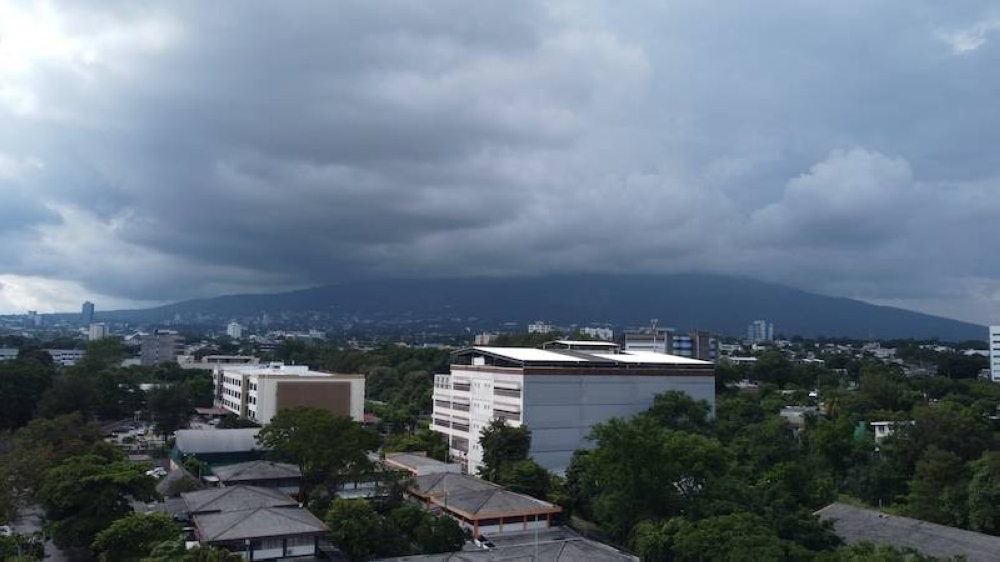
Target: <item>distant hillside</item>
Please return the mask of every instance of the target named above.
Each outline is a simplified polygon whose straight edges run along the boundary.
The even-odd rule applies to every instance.
[[[236,295],[187,301],[147,310],[100,312],[100,320],[124,320],[140,323],[154,323],[172,320],[176,316],[224,319],[253,317],[265,312],[274,317],[283,314],[316,314],[331,318],[378,321],[462,323],[473,326],[497,326],[507,321],[522,324],[537,318],[561,325],[607,323],[617,327],[646,325],[655,317],[662,325],[684,330],[698,328],[729,335],[741,335],[751,319],[773,320],[776,332],[788,335],[893,338],[939,338],[945,340],[984,339],[986,330],[983,326],[890,307],[877,306],[855,300],[817,295],[780,285],[741,278],[698,274],[653,276],[612,276],[588,275],[495,279],[386,280],[347,283],[278,294]]]

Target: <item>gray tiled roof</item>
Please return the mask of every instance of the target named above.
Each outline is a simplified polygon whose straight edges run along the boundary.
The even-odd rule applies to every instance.
[[[835,533],[849,543],[864,541],[901,547],[913,548],[926,555],[942,558],[955,557],[963,554],[969,562],[992,561],[1000,560],[1000,537],[992,536],[905,517],[897,516],[836,502],[825,507],[815,513],[825,520],[833,520]]]
[[[329,529],[306,509],[283,507],[264,507],[259,509],[195,515],[194,520],[201,539],[206,542],[234,541],[248,539],[326,533]]]
[[[292,464],[260,460],[222,466],[213,467],[212,472],[223,482],[232,482],[275,479],[301,478],[301,472],[299,468]]]
[[[233,486],[186,493],[181,495],[189,513],[194,514],[204,512],[224,512],[246,510],[267,507],[298,507],[297,502],[280,491],[268,488],[248,486]]]
[[[386,460],[391,460],[405,466],[413,468],[450,466],[449,464],[424,455],[405,452],[397,453],[385,453]]]
[[[260,428],[243,428],[239,429],[216,429],[202,430],[196,429],[178,430],[175,435],[177,448],[183,453],[201,454],[216,453],[239,453],[262,449],[256,440]]]
[[[445,473],[417,477],[415,485],[417,491],[423,495],[433,497],[436,503],[450,509],[463,512],[478,518],[496,517],[550,511],[556,512],[561,509],[556,505],[521,494],[509,491],[500,486],[469,475]]]

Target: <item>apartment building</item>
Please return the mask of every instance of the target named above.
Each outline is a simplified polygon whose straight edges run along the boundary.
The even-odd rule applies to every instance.
[[[144,366],[154,366],[166,362],[174,362],[176,359],[181,346],[179,334],[175,331],[169,330],[155,330],[152,334],[141,335],[140,346],[140,363]]]
[[[219,365],[213,371],[216,405],[236,415],[261,424],[266,424],[283,408],[305,406],[326,409],[339,415],[349,416],[357,422],[363,421],[365,388],[365,376],[360,374],[335,374],[309,370],[307,366],[294,366],[276,362],[262,365]]]
[[[575,450],[592,446],[586,439],[592,427],[613,417],[628,417],[649,408],[657,394],[672,390],[684,391],[697,400],[706,400],[714,409],[715,395],[714,364],[705,361],[653,352],[621,352],[612,343],[608,348],[556,345],[544,349],[528,348],[474,347],[456,352],[449,374],[434,375],[432,429],[448,438],[451,454],[469,473],[476,474],[482,462],[482,451],[478,443],[482,430],[493,420],[499,418],[512,425],[526,425],[532,432],[530,455],[545,468],[559,472],[566,469]]]

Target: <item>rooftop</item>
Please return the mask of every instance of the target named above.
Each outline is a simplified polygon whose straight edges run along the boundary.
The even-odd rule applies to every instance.
[[[393,465],[415,472],[422,472],[426,471],[437,472],[442,472],[453,469],[459,468],[459,464],[443,462],[429,457],[424,454],[411,453],[407,452],[402,452],[398,453],[386,453],[385,458],[386,463]]]
[[[915,519],[887,514],[876,510],[857,507],[842,503],[835,502],[815,512],[823,520],[833,520],[835,533],[849,543],[864,541],[901,547],[913,548],[926,555],[941,558],[948,558],[963,555],[968,562],[995,561],[1000,550],[1000,537],[992,536]]]
[[[496,546],[490,550],[469,550],[450,553],[382,559],[382,562],[502,562],[636,562],[638,558],[619,551],[607,545],[586,539],[564,528],[553,528],[530,533],[489,537]]]
[[[525,495],[509,491],[500,486],[469,475],[449,473],[441,473],[415,477],[414,493],[430,498],[436,504],[446,509],[463,515],[471,519],[480,519],[527,514],[550,513],[561,513],[561,508],[553,504]]]
[[[329,532],[326,525],[305,509],[294,507],[263,507],[257,509],[217,513],[199,514],[194,518],[201,539],[206,542],[234,541],[270,537],[316,534]]]
[[[523,366],[549,366],[564,365],[601,367],[678,365],[683,366],[712,366],[711,362],[704,361],[681,356],[641,351],[634,351],[611,353],[599,351],[609,349],[606,343],[590,351],[579,349],[542,349],[522,347],[503,347],[477,346],[460,350],[455,353],[456,357],[479,356]]]
[[[263,460],[256,460],[247,462],[216,467],[212,468],[212,473],[222,482],[232,482],[297,478],[301,478],[301,471],[296,465]]]
[[[201,430],[197,429],[177,430],[175,436],[177,449],[184,453],[198,454],[217,453],[236,453],[257,450],[261,448],[256,439],[259,428],[242,428],[240,429],[215,429]]]
[[[299,505],[292,498],[274,489],[249,486],[232,486],[185,493],[180,495],[189,513],[220,512],[240,511],[268,507],[295,507]]]

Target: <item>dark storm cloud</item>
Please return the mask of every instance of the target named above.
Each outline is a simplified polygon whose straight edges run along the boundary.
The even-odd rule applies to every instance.
[[[0,48],[0,184],[11,205],[0,211],[10,260],[2,275],[78,283],[86,291],[138,300],[165,300],[230,291],[294,287],[368,275],[516,275],[569,271],[712,271],[750,275],[848,296],[894,301],[985,321],[984,310],[1000,315],[1000,261],[983,259],[976,249],[1000,211],[995,145],[1000,144],[1000,116],[994,110],[1000,19],[989,3],[847,2],[807,5],[786,0],[753,6],[682,1],[621,6],[595,2],[524,2],[356,2],[241,5],[239,12],[215,3],[63,5],[0,5],[9,38]]]

